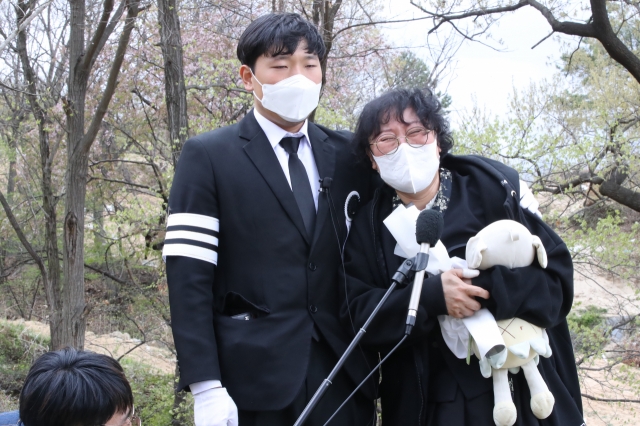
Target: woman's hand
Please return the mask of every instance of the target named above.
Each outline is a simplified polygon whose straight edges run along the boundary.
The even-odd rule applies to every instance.
[[[446,303],[448,314],[456,318],[464,318],[470,316],[482,307],[475,297],[479,297],[487,300],[490,296],[489,292],[483,288],[472,285],[470,279],[478,275],[478,271],[457,269],[452,269],[443,273],[441,277],[445,301]]]

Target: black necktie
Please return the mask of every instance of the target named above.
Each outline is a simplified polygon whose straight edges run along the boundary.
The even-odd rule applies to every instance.
[[[288,166],[292,190],[302,216],[306,230],[310,239],[313,238],[313,232],[315,227],[316,213],[315,205],[312,190],[306,170],[297,153],[301,138],[297,137],[285,137],[280,142],[281,145],[289,155]]]

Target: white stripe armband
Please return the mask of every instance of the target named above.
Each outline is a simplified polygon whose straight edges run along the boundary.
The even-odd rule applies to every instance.
[[[166,256],[183,256],[197,259],[212,263],[217,265],[217,255],[219,224],[219,220],[213,217],[195,214],[185,213],[178,213],[169,215],[167,222],[167,230],[163,250],[163,259],[166,260]]]

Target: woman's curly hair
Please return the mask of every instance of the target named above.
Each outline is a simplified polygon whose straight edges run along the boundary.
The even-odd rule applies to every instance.
[[[437,135],[437,142],[443,156],[453,148],[453,140],[448,121],[443,117],[441,104],[432,92],[427,89],[394,89],[367,103],[359,117],[355,132],[354,141],[357,155],[361,160],[368,161],[370,150],[370,144],[381,132],[381,126],[389,122],[392,118],[406,124],[403,119],[403,114],[406,108],[412,108],[425,127],[435,131]]]

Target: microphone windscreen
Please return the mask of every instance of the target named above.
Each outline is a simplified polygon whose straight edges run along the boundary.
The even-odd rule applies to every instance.
[[[416,240],[418,244],[427,243],[431,246],[434,246],[440,238],[443,230],[443,219],[440,212],[430,209],[425,209],[418,216],[416,224]]]

